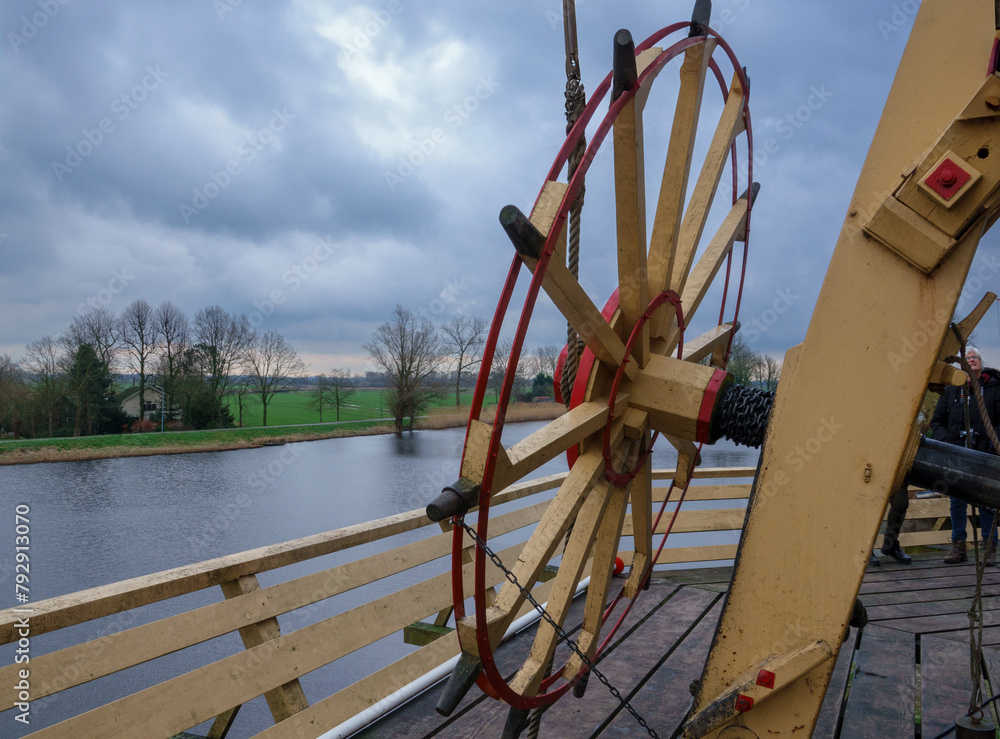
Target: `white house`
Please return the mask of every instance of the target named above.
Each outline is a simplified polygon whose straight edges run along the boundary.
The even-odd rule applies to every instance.
[[[150,385],[145,387],[144,400],[144,406],[140,414],[139,399],[139,393],[138,389],[122,398],[121,405],[123,411],[130,417],[148,419],[154,414],[160,411],[163,401],[163,392],[162,388]]]

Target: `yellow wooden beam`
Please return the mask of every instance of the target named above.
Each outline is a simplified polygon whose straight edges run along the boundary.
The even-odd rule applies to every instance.
[[[657,203],[649,248],[648,267],[652,294],[659,294],[672,273],[674,257],[686,196],[694,144],[709,61],[717,43],[713,38],[686,50],[680,73],[680,88]]]

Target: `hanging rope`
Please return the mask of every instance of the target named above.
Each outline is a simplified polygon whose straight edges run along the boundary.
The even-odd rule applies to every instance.
[[[575,0],[564,0],[563,4],[566,69],[565,110],[567,122],[566,131],[568,136],[586,104],[586,94],[581,80],[578,47]],[[571,325],[567,323],[567,355],[561,378],[560,389],[565,405],[569,407],[572,392],[584,343],[577,335]],[[577,196],[571,207],[568,222],[567,266],[574,277],[579,278],[580,217],[584,200],[585,187],[581,186]],[[584,156],[586,149],[586,135],[580,137],[568,160],[568,181],[572,178]]]

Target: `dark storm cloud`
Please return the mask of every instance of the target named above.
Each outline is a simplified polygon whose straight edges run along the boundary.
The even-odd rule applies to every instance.
[[[8,319],[0,350],[17,356],[25,343],[63,329],[80,306],[106,295],[113,311],[137,297],[178,302],[189,314],[211,303],[252,315],[313,355],[343,356],[361,370],[362,345],[397,302],[439,321],[460,310],[490,316],[512,252],[495,219],[506,202],[528,210],[563,139],[564,56],[560,1],[475,3],[380,0],[353,3],[210,0],[87,3],[81,0],[21,0],[7,3],[0,24],[0,247],[0,312]],[[715,0],[712,21],[749,69],[756,150],[754,177],[763,184],[753,219],[750,274],[742,303],[747,325],[758,324],[755,348],[778,355],[802,338],[856,180],[913,19],[902,2],[796,3],[789,0]],[[587,91],[593,92],[610,67],[611,37],[618,28],[630,28],[637,41],[690,13],[689,3],[651,4],[578,0],[581,66]],[[586,217],[594,235],[584,254],[583,281],[601,305],[614,285],[612,192],[606,166],[597,162],[588,190]],[[531,341],[561,344],[560,320],[543,298]],[[669,113],[646,122],[651,142],[669,123]],[[647,165],[649,188],[658,181],[662,158]],[[125,271],[127,285],[113,294],[107,286]],[[676,83],[676,66],[663,73],[665,89]]]

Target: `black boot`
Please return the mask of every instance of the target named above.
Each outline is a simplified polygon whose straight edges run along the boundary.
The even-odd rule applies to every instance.
[[[888,549],[884,545],[881,550],[882,554],[891,557],[901,564],[909,564],[912,562],[912,558],[903,551],[899,545],[898,541],[894,541]]]

